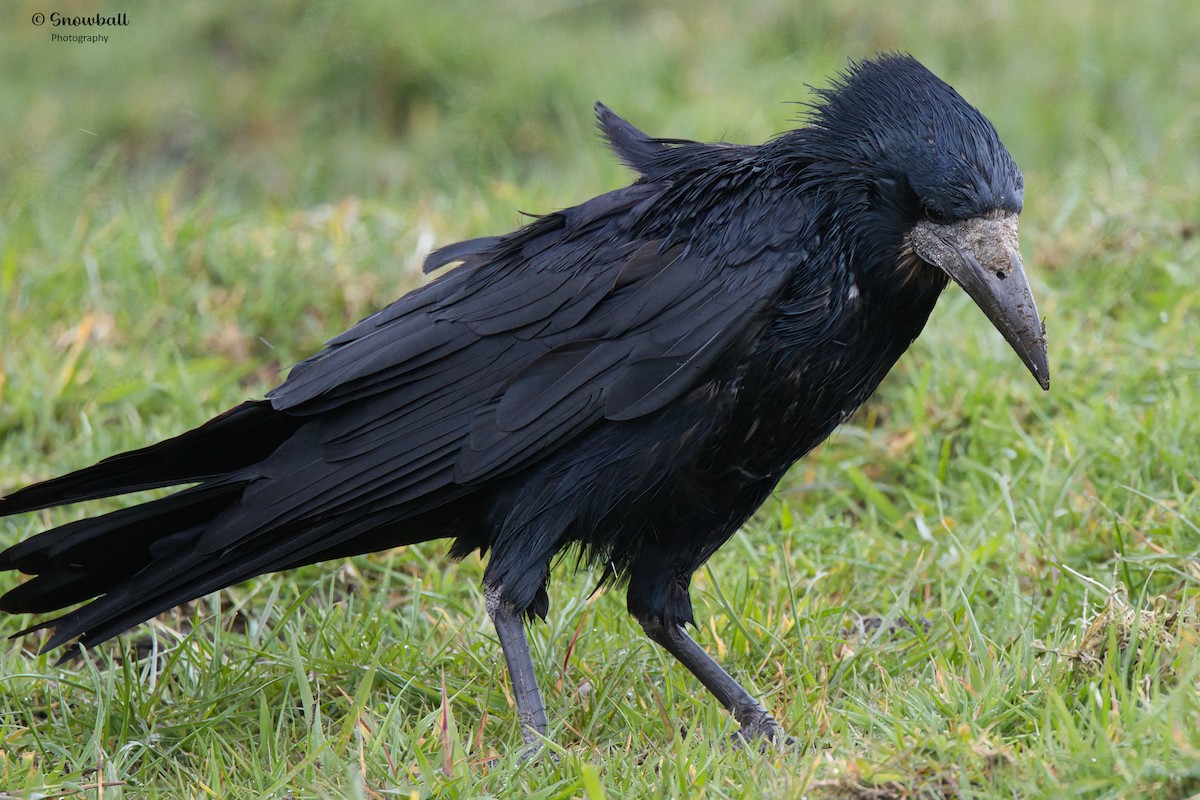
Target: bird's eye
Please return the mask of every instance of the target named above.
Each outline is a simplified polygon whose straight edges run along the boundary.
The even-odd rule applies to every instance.
[[[922,209],[924,214],[927,219],[936,224],[950,224],[954,220],[949,216],[931,205],[923,204]]]

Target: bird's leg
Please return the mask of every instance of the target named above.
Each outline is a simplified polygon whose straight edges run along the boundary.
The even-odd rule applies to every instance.
[[[543,698],[537,683],[521,612],[509,601],[503,598],[501,587],[488,587],[485,594],[486,607],[495,627],[503,651],[512,685],[525,747],[522,753],[522,759],[528,759],[542,747],[542,739],[546,736],[548,724]]]
[[[749,740],[761,738],[773,743],[786,741],[780,728],[775,720],[760,703],[691,638],[681,625],[655,621],[642,621],[643,628],[650,638],[662,646],[690,671],[730,712],[741,727],[739,734],[742,739]]]

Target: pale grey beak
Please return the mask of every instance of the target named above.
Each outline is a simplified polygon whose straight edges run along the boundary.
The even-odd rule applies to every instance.
[[[914,227],[910,239],[913,249],[922,260],[941,269],[967,292],[1014,349],[1044,390],[1049,388],[1049,371],[1045,331],[1023,269],[1018,244],[1016,214],[974,218],[962,222],[943,224],[923,220]]]

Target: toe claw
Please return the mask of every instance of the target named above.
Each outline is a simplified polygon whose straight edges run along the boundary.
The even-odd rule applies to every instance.
[[[731,736],[733,746],[741,748],[756,743],[760,752],[765,752],[771,749],[789,749],[797,746],[797,740],[793,737],[786,735],[772,716],[765,714],[756,720],[744,722],[741,728]]]

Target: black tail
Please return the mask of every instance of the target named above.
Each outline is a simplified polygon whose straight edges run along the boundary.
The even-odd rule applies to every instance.
[[[153,562],[186,546],[222,511],[238,501],[253,472],[246,469],[266,458],[294,433],[302,421],[272,409],[268,401],[246,402],[193,430],[150,447],[114,456],[86,469],[31,486],[0,499],[0,516],[153,488],[191,483],[200,484],[163,498],[93,518],[79,520],[39,534],[0,553],[0,570],[16,569],[36,576],[0,597],[0,610],[12,613],[40,613],[56,610],[106,593]],[[53,624],[54,619],[35,628]]]
[[[147,565],[155,556],[188,539],[190,530],[215,516],[241,494],[244,482],[194,487],[158,500],[60,526],[13,546],[0,555],[0,569],[17,569],[34,577],[0,597],[0,610],[12,613],[43,613],[56,610],[101,594]]]
[[[112,456],[92,466],[63,476],[26,487],[0,499],[0,517],[8,515],[149,489],[206,481],[261,460],[271,453],[297,429],[300,420],[274,410],[268,401],[248,401],[183,434],[148,447]]]

